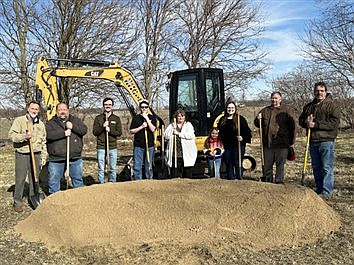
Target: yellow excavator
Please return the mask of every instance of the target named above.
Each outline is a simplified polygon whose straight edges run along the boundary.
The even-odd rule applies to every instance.
[[[36,98],[43,99],[46,109],[47,119],[49,120],[56,112],[55,108],[59,101],[58,78],[78,78],[101,79],[112,81],[118,88],[125,103],[127,104],[130,111],[134,110],[122,88],[123,88],[129,93],[132,100],[138,105],[139,103],[144,97],[134,77],[130,71],[120,66],[116,63],[112,63],[104,61],[99,61],[79,59],[47,59],[42,57],[37,61],[36,78]],[[62,61],[62,66],[55,66],[49,65],[49,61],[53,61],[57,64]]]
[[[178,108],[183,108],[189,121],[193,124],[195,130],[197,147],[199,153],[197,163],[203,164],[202,168],[196,167],[194,175],[203,175],[206,169],[206,163],[198,163],[206,158],[202,155],[204,142],[211,128],[216,125],[216,121],[220,118],[225,107],[225,97],[223,73],[222,69],[212,68],[198,68],[178,71],[173,72],[169,74],[168,90],[169,94],[169,116],[171,117]],[[101,79],[113,82],[116,86],[121,96],[131,113],[135,113],[135,108],[131,104],[131,99],[137,106],[144,97],[142,92],[132,73],[128,70],[115,63],[105,61],[101,61],[81,59],[47,59],[42,57],[38,60],[36,74],[36,98],[44,102],[46,108],[47,120],[56,114],[55,108],[59,101],[58,78],[80,78]],[[161,159],[161,152],[160,152],[163,121],[151,110],[152,114],[156,115],[158,122],[158,126],[155,134],[156,152],[155,159]],[[155,164],[162,164],[161,161]]]

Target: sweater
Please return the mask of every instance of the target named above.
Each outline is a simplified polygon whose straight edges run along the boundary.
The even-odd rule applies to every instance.
[[[187,122],[182,126],[181,131],[177,137],[180,137],[182,148],[183,157],[183,161],[184,167],[190,167],[194,166],[197,156],[197,147],[195,142],[195,138],[194,127],[190,122]],[[172,163],[174,146],[174,141],[173,126],[171,123],[165,130],[164,136],[168,143],[166,150],[166,162],[169,167],[172,167]]]

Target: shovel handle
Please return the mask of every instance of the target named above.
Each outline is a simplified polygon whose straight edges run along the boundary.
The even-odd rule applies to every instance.
[[[238,164],[239,178],[241,178],[242,172],[241,165],[242,167],[242,161],[241,163],[242,158],[241,153],[241,144],[239,140],[237,138],[238,148]],[[240,137],[240,115],[238,111],[237,114],[237,136]]]
[[[146,149],[146,153],[148,165],[149,172],[148,174],[150,175],[151,168],[150,165],[150,156],[149,152],[148,139],[147,128],[143,129],[145,130],[145,137]]]
[[[70,167],[70,136],[67,136],[66,143],[66,168],[65,175],[67,182],[67,187],[72,186],[72,182],[70,176],[70,171],[69,173]]]
[[[306,174],[307,168],[307,164],[309,149],[310,138],[311,132],[311,130],[312,129],[308,128],[307,133],[307,137],[305,151],[303,167],[301,180],[301,184],[304,184],[304,179]]]
[[[31,160],[32,169],[33,171],[34,181],[37,182],[37,169],[35,157],[34,152],[32,138],[29,138],[29,145]],[[31,132],[30,123],[28,120],[26,124],[27,127],[26,132]]]
[[[165,154],[165,140],[164,135],[165,129],[164,127],[166,126],[162,125],[161,126],[161,155],[163,163],[164,163],[165,157],[164,158]]]
[[[263,179],[265,177],[264,174],[264,158],[263,141],[262,124],[262,116],[260,116],[259,119],[259,125],[260,141],[261,157],[262,171],[262,175]]]
[[[109,162],[110,158],[109,153],[110,152],[109,147],[109,134],[107,130],[106,131],[106,156],[107,170],[107,174],[109,179],[110,165],[110,160]],[[106,113],[105,116],[105,120],[108,121],[108,113]]]
[[[174,145],[174,168],[177,169],[177,137],[174,133],[173,137]],[[177,128],[176,119],[175,117],[173,122],[174,124],[174,129]]]
[[[218,177],[215,175],[217,174],[216,165],[215,156],[213,159],[214,175],[214,178]]]

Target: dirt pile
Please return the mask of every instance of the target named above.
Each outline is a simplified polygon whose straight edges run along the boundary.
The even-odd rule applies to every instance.
[[[92,245],[110,245],[118,247],[154,242],[176,242],[187,244],[199,243],[212,244],[233,243],[247,248],[260,249],[271,248],[283,245],[291,246],[314,242],[319,238],[336,230],[340,227],[339,217],[327,204],[310,189],[294,185],[276,185],[250,181],[232,181],[210,179],[198,180],[174,179],[176,180],[128,182],[112,184],[97,185],[60,192],[48,197],[29,217],[15,226],[15,231],[20,233],[23,239],[29,241],[42,241],[50,248],[68,247],[72,246],[81,247]]]

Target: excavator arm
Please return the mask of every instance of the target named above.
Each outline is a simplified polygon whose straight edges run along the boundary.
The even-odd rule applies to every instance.
[[[144,97],[134,77],[130,71],[120,66],[116,63],[111,63],[103,61],[98,61],[75,59],[46,59],[42,57],[38,60],[36,74],[36,95],[37,100],[43,100],[46,107],[47,117],[48,121],[56,113],[55,106],[60,102],[57,78],[79,78],[102,79],[111,81],[116,85],[129,109],[133,115],[134,108],[129,105],[129,101],[122,87],[127,91],[133,101],[138,105],[140,101],[144,99]],[[59,66],[53,67],[49,65],[48,61],[65,62],[75,66]]]
[[[144,99],[144,97],[134,77],[130,71],[120,66],[116,63],[112,63],[104,61],[99,61],[80,59],[46,59],[42,57],[38,60],[36,72],[36,99],[40,102],[44,102],[46,109],[47,120],[51,119],[56,113],[56,107],[60,100],[58,86],[58,78],[78,78],[101,79],[111,81],[115,84],[130,112],[132,116],[135,115],[135,108],[131,105],[128,94],[138,107],[140,101]],[[149,112],[157,118],[157,128],[154,133],[155,143],[155,148],[158,149],[161,145],[161,139],[163,120],[149,107]],[[57,64],[62,61],[63,66],[50,66],[48,61],[53,61]]]

